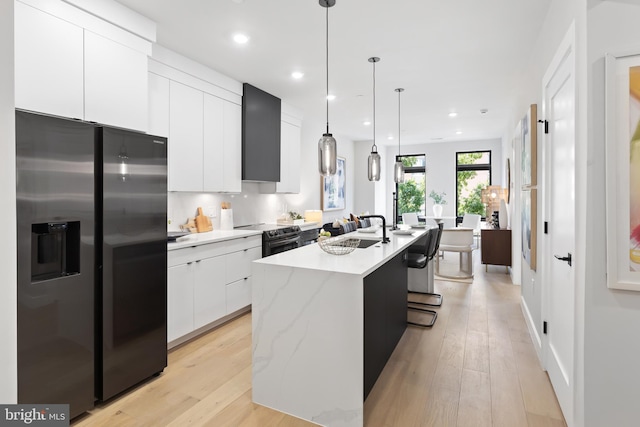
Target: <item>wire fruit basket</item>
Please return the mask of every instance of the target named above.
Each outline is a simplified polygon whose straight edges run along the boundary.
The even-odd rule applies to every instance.
[[[360,239],[340,237],[331,238],[319,241],[318,244],[322,250],[330,254],[337,255],[345,255],[350,253],[354,251],[359,245]]]

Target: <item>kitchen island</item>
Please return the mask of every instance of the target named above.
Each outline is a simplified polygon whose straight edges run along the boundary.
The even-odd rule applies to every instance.
[[[315,244],[254,261],[252,266],[253,380],[253,402],[326,426],[362,426],[364,401],[406,328],[407,296],[407,249],[425,234],[426,230],[416,230],[410,236],[390,233],[390,242],[357,249],[348,255],[339,256],[328,254]],[[363,239],[380,239],[383,233],[380,229],[376,234],[352,233],[348,236]]]

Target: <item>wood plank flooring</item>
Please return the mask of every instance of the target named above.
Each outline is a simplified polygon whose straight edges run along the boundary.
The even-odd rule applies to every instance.
[[[444,303],[438,310],[438,318],[434,328],[426,329],[409,326],[365,403],[365,426],[409,426],[500,426],[511,427],[566,426],[548,377],[539,364],[520,307],[520,288],[512,285],[503,267],[490,267],[487,273],[479,263],[480,254],[475,250],[475,280],[471,283],[436,280],[436,291],[444,294]],[[251,402],[251,318],[249,313],[171,351],[168,365],[163,374],[101,405],[72,423],[74,427],[95,426],[121,427],[136,426],[280,426],[308,426],[312,424]]]

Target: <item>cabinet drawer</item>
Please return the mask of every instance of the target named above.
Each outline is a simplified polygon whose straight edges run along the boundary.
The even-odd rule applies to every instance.
[[[226,266],[226,283],[231,283],[244,278],[251,276],[251,261],[261,258],[261,247],[256,247],[254,248],[248,248],[243,250],[228,254],[225,256]]]
[[[226,245],[227,249],[226,253],[229,253],[239,251],[246,249],[259,247],[261,250],[262,244],[262,238],[260,234],[256,236],[249,236],[235,239],[224,242]]]
[[[226,285],[226,307],[227,315],[238,310],[251,304],[251,300],[252,296],[251,291],[251,277],[239,280]]]
[[[236,252],[248,249],[255,248],[259,249],[259,255],[251,260],[256,259],[261,257],[261,247],[262,243],[261,236],[251,236],[218,242],[189,247],[168,251],[168,266],[174,266],[208,258]]]

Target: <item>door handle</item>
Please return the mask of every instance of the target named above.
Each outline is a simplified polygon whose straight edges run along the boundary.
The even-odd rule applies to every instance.
[[[572,264],[572,255],[571,253],[567,253],[569,254],[565,257],[563,257],[556,255],[554,255],[555,258],[561,261],[564,261],[568,263],[570,267]]]

